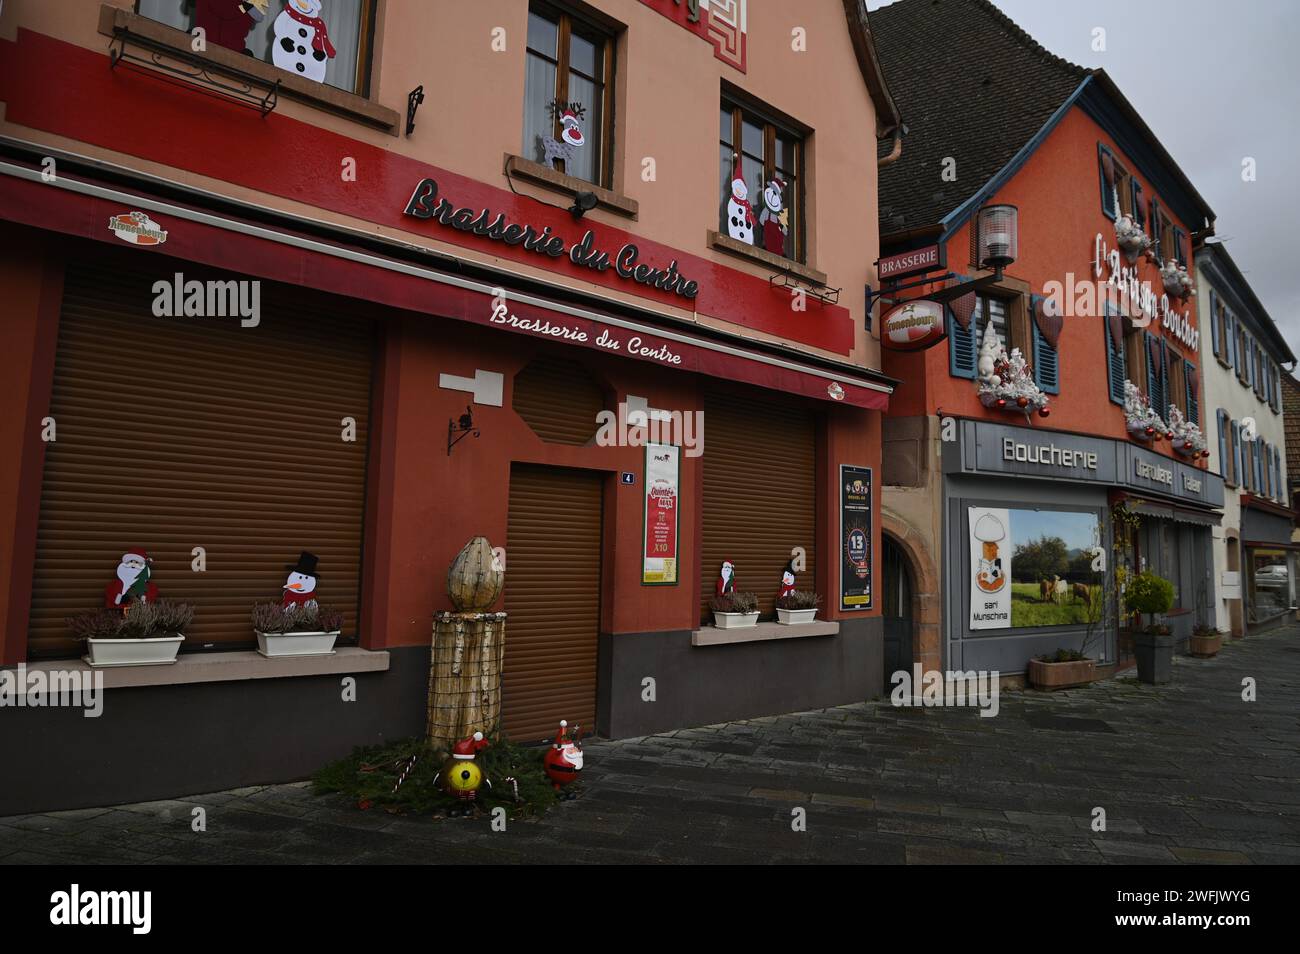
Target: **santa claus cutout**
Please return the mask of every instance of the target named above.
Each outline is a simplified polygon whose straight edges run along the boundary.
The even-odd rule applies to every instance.
[[[302,551],[296,565],[291,568],[283,588],[284,592],[282,604],[286,611],[304,607],[313,607],[317,605],[316,592],[317,582],[316,569],[318,562],[318,557],[310,552]]]
[[[151,580],[151,561],[146,551],[142,548],[133,548],[124,552],[117,569],[116,579],[105,587],[105,607],[111,609],[120,609],[124,613],[136,602],[151,602],[157,599],[157,587]]]
[[[733,593],[735,588],[734,571],[734,565],[730,560],[726,560],[722,563],[720,576],[715,585],[716,595],[720,596]]]

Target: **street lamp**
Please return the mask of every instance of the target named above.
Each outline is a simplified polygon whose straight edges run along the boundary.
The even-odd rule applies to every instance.
[[[1009,204],[988,205],[980,210],[978,221],[978,260],[981,268],[992,269],[1000,275],[1002,270],[1016,261],[1018,253],[1018,208]]]

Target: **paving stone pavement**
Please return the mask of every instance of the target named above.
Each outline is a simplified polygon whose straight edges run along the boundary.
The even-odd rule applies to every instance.
[[[539,819],[510,821],[506,832],[492,832],[486,818],[443,820],[357,810],[338,796],[314,796],[305,781],[115,807],[0,818],[0,863],[472,863],[585,862],[672,863],[1298,863],[1300,855],[1300,625],[1228,644],[1216,660],[1177,658],[1173,685],[1145,687],[1129,676],[1059,693],[1003,692],[997,718],[981,718],[975,709],[903,709],[876,702],[693,729],[636,739],[588,743],[583,795]],[[207,832],[190,831],[191,809],[207,809]],[[1257,702],[1240,698],[1246,676],[1257,680]],[[806,810],[806,832],[792,831],[792,809]],[[1095,807],[1106,809],[1106,831],[1091,828]]]

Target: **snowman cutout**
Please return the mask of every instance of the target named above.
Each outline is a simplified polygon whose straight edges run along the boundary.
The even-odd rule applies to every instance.
[[[285,612],[293,612],[300,608],[314,608],[318,606],[316,597],[318,556],[303,550],[296,565],[291,568],[283,588],[284,591],[282,605]]]
[[[326,24],[321,18],[322,0],[286,0],[286,6],[273,23],[274,41],[272,47],[272,60],[275,66],[319,83],[324,81],[328,59],[335,58],[336,50],[329,39]]]
[[[762,230],[764,249],[782,257],[785,253],[785,240],[788,233],[787,216],[783,206],[782,192],[785,187],[785,182],[779,178],[774,178],[763,191],[763,207],[758,220]]]
[[[781,583],[777,597],[778,601],[794,592],[796,588],[795,586],[796,578],[792,562],[788,562],[782,572]]]
[[[748,200],[748,189],[742,175],[740,161],[737,157],[734,169],[730,195],[726,206],[728,235],[733,239],[748,244],[753,244],[755,224],[752,208]]]

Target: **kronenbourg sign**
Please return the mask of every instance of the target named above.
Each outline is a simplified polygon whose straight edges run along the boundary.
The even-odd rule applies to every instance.
[[[882,321],[882,344],[889,349],[905,351],[923,349],[941,340],[945,332],[943,304],[928,300],[916,300],[903,303],[890,310]]]
[[[1011,550],[1009,513],[1008,509],[969,507],[968,515],[971,555],[971,595],[970,626],[972,630],[1008,628],[1011,624]]]

